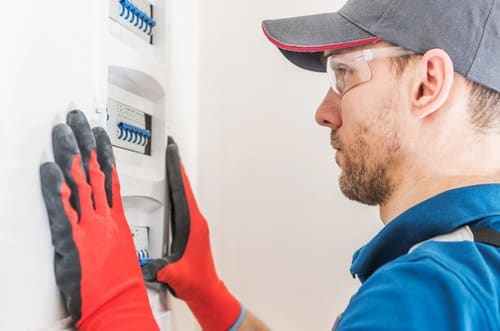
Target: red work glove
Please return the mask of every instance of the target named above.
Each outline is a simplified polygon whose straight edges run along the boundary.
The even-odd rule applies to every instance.
[[[146,290],[130,230],[123,211],[119,185],[110,141],[103,128],[97,128],[92,131],[83,113],[79,111],[71,111],[67,117],[68,125],[60,124],[53,128],[52,139],[55,162],[44,163],[40,168],[42,190],[49,217],[52,240],[55,250],[55,269],[56,281],[64,298],[67,308],[78,328],[82,330],[158,330],[148,300]]]
[[[209,229],[205,219],[199,210],[183,167],[180,161],[177,145],[169,136],[167,150],[167,168],[169,195],[171,200],[172,216],[172,232],[173,236],[171,254],[167,258],[152,260],[143,267],[143,273],[146,280],[166,283],[173,294],[186,302],[202,327],[206,331],[225,331],[233,327],[236,328],[235,323],[243,318],[244,312],[240,304],[229,292],[223,283],[218,277],[214,266],[209,239]]]

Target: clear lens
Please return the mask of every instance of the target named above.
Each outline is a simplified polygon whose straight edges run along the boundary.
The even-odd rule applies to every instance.
[[[327,71],[330,82],[332,88],[337,94],[342,95],[346,93],[350,89],[355,86],[367,81],[371,80],[371,71],[367,61],[363,58],[352,60],[347,59],[341,56],[330,56],[327,60]]]
[[[326,70],[330,81],[331,87],[339,96],[343,96],[348,91],[352,88],[364,82],[371,80],[372,74],[368,61],[372,59],[378,58],[398,56],[413,54],[415,53],[400,47],[386,47],[380,48],[367,49],[360,51],[336,55],[327,56],[326,66]]]

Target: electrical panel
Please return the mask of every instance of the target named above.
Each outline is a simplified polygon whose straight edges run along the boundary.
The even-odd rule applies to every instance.
[[[152,138],[151,125],[152,117],[148,114],[118,101],[108,98],[107,111],[107,130],[110,134],[111,142],[114,146],[147,155],[151,155],[151,136]]]
[[[153,30],[156,25],[156,22],[153,18],[153,5],[146,0],[110,0],[109,17],[116,22],[137,35],[142,39],[151,44],[153,43]]]
[[[166,124],[169,101],[166,97],[168,66],[167,37],[165,33],[166,2],[155,0],[109,0],[102,3],[109,8],[107,15],[108,34],[103,43],[103,48],[106,52],[107,77],[106,100],[106,112],[101,112],[100,121],[105,126],[112,144],[119,176],[124,211],[134,240],[138,261],[142,265],[152,258],[161,258],[165,256],[165,248],[169,246],[169,210],[165,163],[165,152],[168,134]],[[172,312],[167,303],[167,294],[164,288],[147,284],[150,306],[161,331],[172,331]]]
[[[149,245],[149,227],[145,226],[133,226],[132,224],[131,229],[133,238],[136,249],[136,252],[139,260],[146,260],[150,258]]]

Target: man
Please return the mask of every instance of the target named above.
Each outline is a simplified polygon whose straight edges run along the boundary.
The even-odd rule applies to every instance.
[[[340,12],[264,22],[263,28],[266,35],[290,61],[305,69],[327,72],[332,85],[316,113],[317,122],[331,130],[331,143],[341,170],[340,187],[348,198],[379,207],[385,228],[354,255],[351,271],[363,284],[333,327],[339,330],[498,330],[500,323],[500,152],[500,2],[496,0],[465,1],[349,0]],[[53,132],[55,162],[42,165],[41,176],[56,254],[56,278],[77,327],[83,330],[157,330],[152,317],[121,204],[118,181],[109,140],[102,129],[91,130],[82,113],[75,111],[68,114],[67,125],[58,125]],[[211,256],[207,223],[198,209],[174,142],[170,138],[167,154],[170,197],[173,205],[174,236],[171,255],[165,259],[149,261],[142,270],[146,280],[166,283],[174,295],[185,300],[204,330],[268,330],[266,326],[243,307],[218,278]]]

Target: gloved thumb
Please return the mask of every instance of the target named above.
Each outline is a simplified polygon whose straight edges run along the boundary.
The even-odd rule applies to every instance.
[[[157,278],[157,273],[168,264],[167,260],[165,259],[150,259],[146,264],[142,266],[142,271],[144,279],[149,282],[160,282]]]

